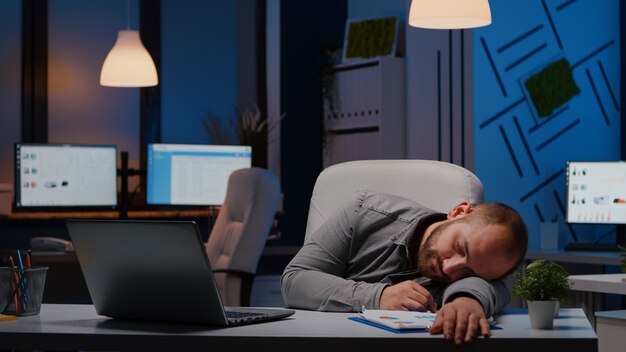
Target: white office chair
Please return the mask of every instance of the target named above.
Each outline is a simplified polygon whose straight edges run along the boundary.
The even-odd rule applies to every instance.
[[[468,200],[473,204],[477,204],[483,201],[484,197],[482,183],[473,173],[462,167],[445,162],[426,160],[365,160],[361,161],[352,161],[333,165],[322,171],[316,181],[310,203],[305,239],[322,225],[330,215],[356,195],[357,189],[367,189],[402,196],[435,210],[446,213],[459,203]]]
[[[223,303],[228,306],[249,306],[251,289],[257,266],[271,228],[280,199],[280,183],[274,174],[266,169],[256,168],[239,169],[232,173],[229,179],[225,201],[219,212],[218,216],[206,244],[206,251],[212,266]]]

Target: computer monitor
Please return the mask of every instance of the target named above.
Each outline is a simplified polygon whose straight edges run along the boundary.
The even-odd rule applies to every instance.
[[[626,238],[623,232],[626,225],[626,162],[622,161],[570,161],[567,163],[566,180],[566,222],[574,224],[612,224],[617,225],[617,243],[622,245]]]
[[[51,144],[16,143],[14,147],[15,195],[14,206],[16,210],[61,210],[65,208],[96,209],[115,209],[117,205],[117,178],[116,145]]]
[[[251,167],[251,161],[252,151],[250,146],[207,145],[187,144],[155,144],[148,144],[147,187],[147,204],[154,205],[198,206],[222,205],[224,201],[229,177],[232,172],[239,169]]]

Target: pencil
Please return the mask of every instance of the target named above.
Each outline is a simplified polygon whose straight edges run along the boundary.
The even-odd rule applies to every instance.
[[[29,269],[31,269],[31,251],[30,248],[27,252],[26,263],[26,267]]]
[[[11,271],[12,280],[11,281],[11,286],[13,289],[13,295],[12,293],[15,309],[15,313],[19,313],[20,311],[19,302],[18,304],[19,298],[18,300],[19,294],[18,295],[19,287],[19,276],[17,273],[16,274],[14,261],[12,257],[13,256],[9,256]]]
[[[28,279],[26,276],[26,273],[24,265],[22,258],[22,254],[20,250],[18,248],[17,250],[17,254],[19,265],[19,267],[21,275],[19,276],[20,280],[20,284],[22,289],[22,295],[23,303],[26,304],[29,302]]]

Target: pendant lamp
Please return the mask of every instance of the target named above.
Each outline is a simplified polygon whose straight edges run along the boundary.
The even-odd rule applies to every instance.
[[[455,29],[472,28],[485,26],[491,24],[491,14],[488,0],[412,0],[409,13],[408,24],[414,27],[433,29]]]
[[[100,77],[100,84],[103,86],[118,87],[144,87],[155,86],[159,83],[156,68],[153,60],[149,53],[143,45],[138,31],[130,30],[130,24],[128,24],[128,29],[119,31],[116,43],[106,57],[103,64]],[[128,7],[128,12],[127,16],[129,21],[130,4]]]

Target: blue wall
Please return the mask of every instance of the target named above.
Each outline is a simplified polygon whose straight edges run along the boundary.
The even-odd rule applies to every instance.
[[[564,223],[565,171],[566,160],[620,160],[620,71],[619,0],[596,1],[586,0],[569,1],[563,0],[491,0],[493,24],[474,31],[475,99],[475,172],[484,183],[487,200],[506,202],[520,211],[529,226],[531,248],[539,248],[539,225],[542,221],[559,223],[559,241],[561,246],[571,242],[574,234],[581,241],[594,241],[607,234],[603,241],[613,241],[614,226],[569,225]],[[574,79],[581,92],[561,106],[549,117],[538,117],[533,111],[532,104],[520,83],[549,63],[561,58],[567,59],[572,67]]]
[[[210,141],[199,120],[209,111],[221,116],[231,116],[237,104],[237,44],[236,1],[226,0],[214,1],[195,0],[175,1],[162,1],[162,60],[161,64],[162,128],[162,141],[168,143],[206,143]]]
[[[356,19],[377,18],[381,17],[394,16],[398,17],[401,21],[405,22],[406,18],[406,7],[407,0],[348,0],[348,19]]]

